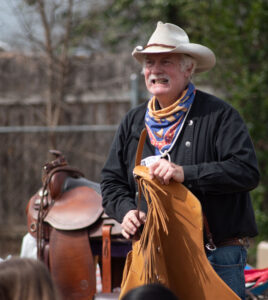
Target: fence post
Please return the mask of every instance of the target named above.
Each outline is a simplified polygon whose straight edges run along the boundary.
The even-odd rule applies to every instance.
[[[133,108],[137,106],[138,105],[139,97],[139,79],[137,75],[138,74],[132,73],[130,77],[131,85],[130,98],[131,104],[131,108]]]

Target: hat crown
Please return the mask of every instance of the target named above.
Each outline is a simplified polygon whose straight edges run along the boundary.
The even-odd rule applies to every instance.
[[[188,36],[184,30],[178,26],[170,23],[166,23],[164,24],[163,22],[159,21],[156,28],[148,42],[147,45],[157,44],[161,44],[176,47],[180,45],[180,44],[189,43],[189,39]]]

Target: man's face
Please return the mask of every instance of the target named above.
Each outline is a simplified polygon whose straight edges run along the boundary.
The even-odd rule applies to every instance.
[[[189,71],[182,72],[180,64],[181,56],[178,54],[170,54],[162,53],[160,54],[148,54],[145,59],[145,65],[144,69],[145,81],[148,91],[156,97],[161,107],[166,107],[170,105],[176,101],[188,83]]]

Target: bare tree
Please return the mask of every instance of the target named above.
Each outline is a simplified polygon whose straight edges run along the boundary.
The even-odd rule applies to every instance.
[[[48,13],[45,6],[46,5],[44,0],[37,0],[37,10],[40,16],[44,30],[45,38],[45,43],[44,47],[48,62],[48,96],[46,108],[46,118],[48,126],[55,126],[58,124],[61,107],[64,99],[65,94],[66,80],[69,72],[69,59],[68,52],[70,40],[70,33],[72,24],[73,8],[73,0],[68,0],[68,4],[66,14],[64,30],[62,37],[59,45],[53,45],[52,39],[52,35],[53,25],[49,21]],[[55,16],[55,12],[58,8],[59,4],[53,2],[52,12]]]
[[[21,26],[21,30],[24,36],[28,41],[31,48],[38,52],[44,58],[43,67],[46,73],[46,78],[47,86],[45,98],[46,107],[45,112],[45,121],[46,125],[52,128],[51,141],[51,146],[55,147],[55,140],[53,132],[53,127],[59,125],[60,116],[66,94],[67,83],[70,72],[70,49],[75,11],[77,16],[77,9],[83,0],[52,0],[48,1],[42,0],[20,0],[15,3],[14,0],[8,3],[13,6],[13,9]]]

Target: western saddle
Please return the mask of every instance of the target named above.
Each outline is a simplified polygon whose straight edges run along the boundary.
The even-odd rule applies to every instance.
[[[28,231],[37,240],[38,258],[46,264],[64,299],[91,299],[96,296],[96,263],[100,264],[102,283],[102,293],[112,294],[114,288],[120,286],[125,259],[128,252],[131,248],[131,243],[122,237],[120,224],[106,215],[103,210],[99,184],[86,179],[82,172],[69,166],[63,154],[56,150],[50,150],[51,154],[55,155],[55,159],[44,165],[42,178],[43,186],[29,201],[26,211]]]

